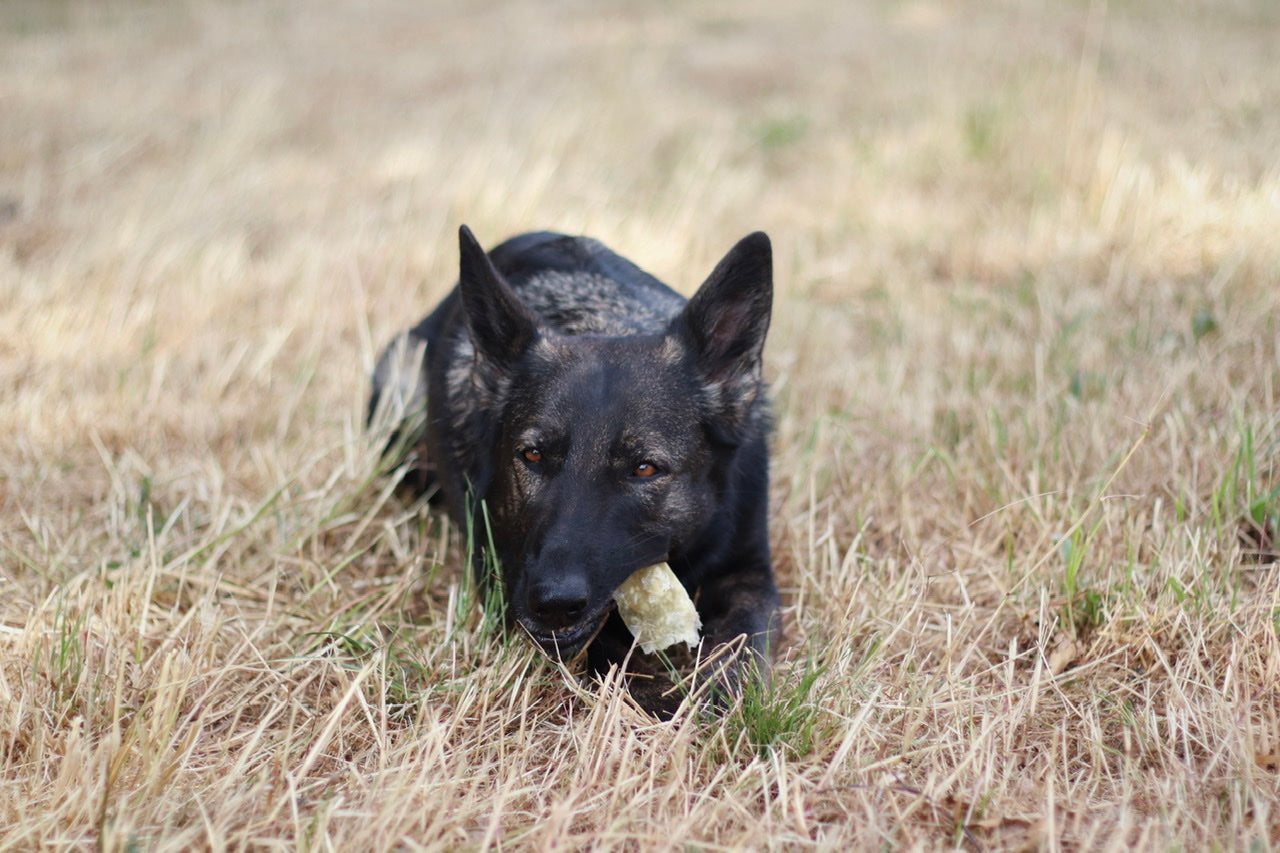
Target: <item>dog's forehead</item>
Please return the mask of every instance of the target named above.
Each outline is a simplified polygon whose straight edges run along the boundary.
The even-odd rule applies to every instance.
[[[566,336],[542,341],[535,356],[539,381],[524,389],[527,403],[546,414],[557,414],[565,418],[591,420],[597,415],[615,423],[642,424],[692,414],[689,405],[690,388],[687,374],[683,369],[684,353],[679,343],[667,336],[649,336],[608,337]]]

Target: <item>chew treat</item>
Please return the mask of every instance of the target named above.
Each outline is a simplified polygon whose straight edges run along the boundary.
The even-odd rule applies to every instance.
[[[692,648],[699,642],[700,618],[690,598],[668,564],[664,562],[637,570],[615,591],[614,595],[621,618],[645,654],[668,648],[681,640]]]

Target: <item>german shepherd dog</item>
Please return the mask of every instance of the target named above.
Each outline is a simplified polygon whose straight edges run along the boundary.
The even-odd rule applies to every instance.
[[[475,568],[487,584],[484,566],[497,563],[511,620],[548,654],[569,662],[585,647],[589,669],[599,674],[628,661],[630,692],[644,708],[665,717],[680,703],[671,684],[640,683],[665,670],[634,665],[642,656],[614,607],[613,592],[637,569],[666,560],[694,601],[705,629],[700,656],[725,653],[715,683],[732,694],[744,678],[766,673],[779,619],[768,537],[768,414],[760,365],[772,304],[772,247],[765,233],[751,233],[730,250],[690,301],[593,239],[543,232],[513,237],[487,254],[466,226],[461,227],[459,282],[431,314],[387,346],[373,374],[370,417],[386,406],[400,419],[397,445],[417,454],[417,489],[438,491],[458,526],[475,531]]]

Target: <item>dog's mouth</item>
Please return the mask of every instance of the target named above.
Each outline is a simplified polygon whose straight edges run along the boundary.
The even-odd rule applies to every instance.
[[[609,598],[603,606],[573,626],[557,629],[550,629],[537,625],[533,620],[522,618],[517,621],[521,627],[536,644],[549,656],[567,662],[577,656],[595,637],[602,628],[609,613],[615,607],[613,600]]]

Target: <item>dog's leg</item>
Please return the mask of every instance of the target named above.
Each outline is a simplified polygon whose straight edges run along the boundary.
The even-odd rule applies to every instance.
[[[367,418],[369,427],[375,430],[389,429],[387,442],[384,448],[384,458],[395,465],[412,456],[413,465],[405,476],[405,483],[418,493],[426,492],[434,484],[434,476],[423,457],[427,416],[427,386],[426,361],[427,341],[410,330],[399,335],[382,351],[374,370]]]
[[[703,656],[723,654],[727,649],[730,654],[723,660],[713,662],[712,671],[720,689],[736,696],[746,678],[768,679],[774,649],[780,638],[779,595],[768,567],[737,572],[713,579],[702,586],[699,593],[699,608],[704,618]]]
[[[670,672],[659,657],[641,653],[616,610],[609,617],[599,633],[587,648],[587,668],[597,676],[604,676],[613,665],[626,666],[624,679],[631,696],[643,709],[661,719],[670,719],[677,711],[687,688],[683,688],[674,681]]]
[[[780,637],[779,596],[768,567],[728,575],[701,586],[697,603],[704,620],[704,636],[699,657],[708,662],[692,684],[677,685],[659,656],[641,654],[617,612],[611,614],[599,634],[588,647],[588,669],[601,676],[612,666],[626,660],[628,690],[640,706],[662,719],[670,719],[689,690],[711,681],[713,700],[722,707],[740,692],[746,679],[768,680],[773,649]],[[678,661],[694,662],[679,646],[667,651]]]

